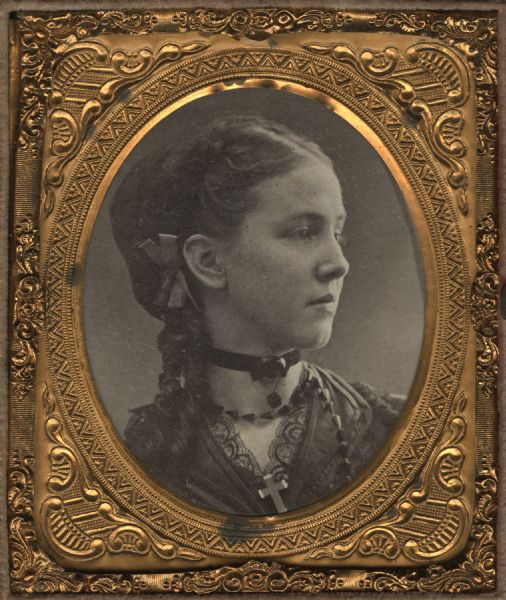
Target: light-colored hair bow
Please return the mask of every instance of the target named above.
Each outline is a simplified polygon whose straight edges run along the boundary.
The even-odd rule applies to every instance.
[[[163,268],[163,281],[161,289],[155,301],[158,306],[170,308],[180,308],[184,306],[187,296],[198,311],[201,311],[195,299],[191,293],[184,275],[181,269],[183,259],[178,251],[177,236],[170,234],[159,233],[158,237],[158,244],[149,238],[136,246],[142,250],[158,265]]]

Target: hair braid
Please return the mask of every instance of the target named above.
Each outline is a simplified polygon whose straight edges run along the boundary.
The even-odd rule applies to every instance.
[[[203,413],[210,415],[217,408],[210,400],[206,375],[206,352],[210,342],[201,314],[192,306],[185,306],[184,308],[167,310],[165,326],[158,338],[158,344],[162,357],[162,372],[159,377],[159,392],[154,401],[169,414],[177,434],[173,440],[172,454],[181,457],[191,448],[195,433],[195,420],[201,418]]]

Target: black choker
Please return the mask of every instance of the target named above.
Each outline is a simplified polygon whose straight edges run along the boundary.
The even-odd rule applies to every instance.
[[[288,371],[290,367],[299,362],[301,358],[299,349],[293,350],[281,356],[261,357],[221,350],[214,348],[210,348],[208,356],[209,360],[218,366],[234,370],[250,372],[253,380],[262,379],[274,379],[278,377],[284,377]]]

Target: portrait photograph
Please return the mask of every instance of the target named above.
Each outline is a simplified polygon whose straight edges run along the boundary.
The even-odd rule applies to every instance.
[[[268,515],[304,507],[349,486],[371,463],[380,458],[400,420],[417,371],[424,330],[424,281],[417,237],[401,190],[377,151],[353,126],[324,106],[301,96],[273,89],[243,89],[212,94],[189,103],[158,123],[138,142],[115,175],[98,212],[87,254],[83,302],[86,348],[97,390],[112,423],[137,462],[158,482],[197,505],[231,514]]]

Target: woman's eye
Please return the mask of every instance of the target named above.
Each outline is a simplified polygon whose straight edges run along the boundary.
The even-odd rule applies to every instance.
[[[346,239],[342,231],[336,231],[335,233],[334,231],[334,236],[337,242],[343,247],[347,246],[346,245]]]
[[[290,237],[295,238],[293,239],[308,240],[314,238],[318,233],[316,229],[311,227],[301,227],[296,229],[291,232]]]
[[[317,237],[324,232],[321,227],[313,226],[301,226],[294,229],[288,234],[288,237],[297,240],[311,240]],[[343,233],[338,230],[333,233],[336,240],[340,245],[345,246],[345,239]]]

